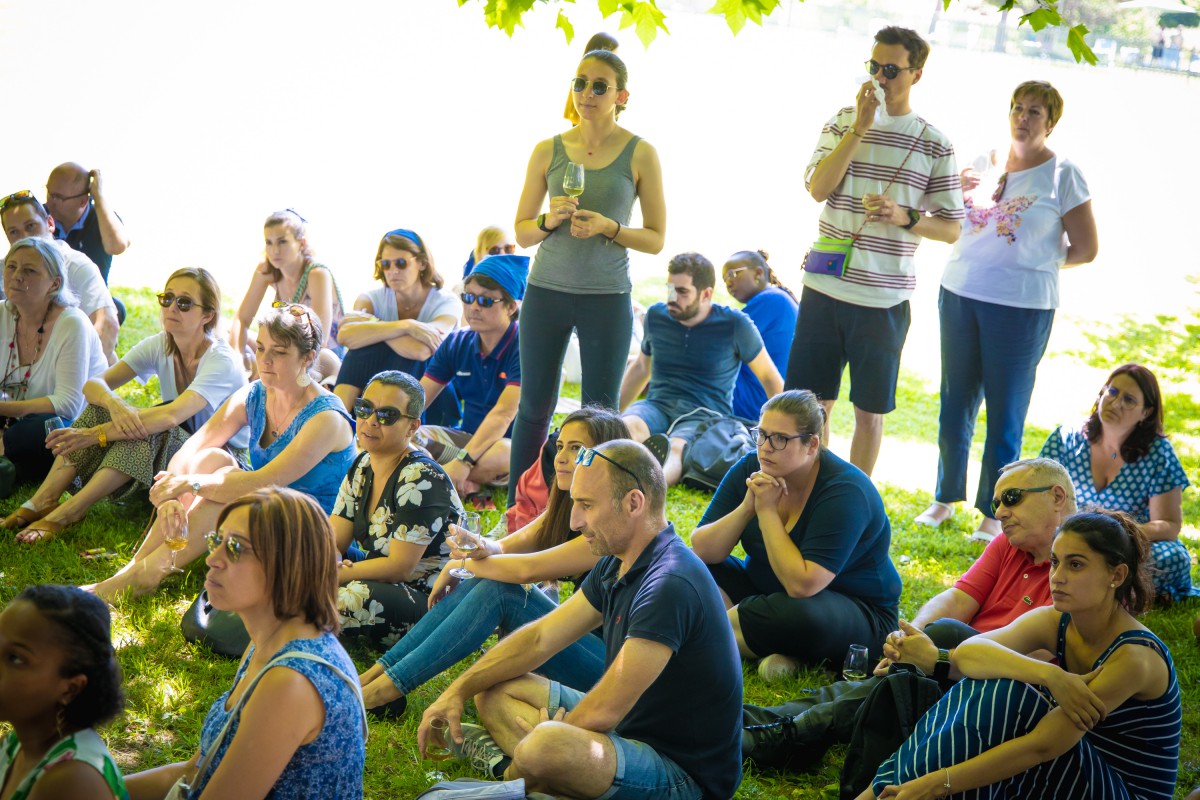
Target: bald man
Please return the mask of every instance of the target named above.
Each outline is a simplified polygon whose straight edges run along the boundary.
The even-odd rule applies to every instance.
[[[66,240],[71,247],[84,253],[97,265],[106,284],[113,256],[123,253],[130,243],[121,218],[109,208],[103,193],[102,179],[99,170],[88,170],[73,161],[58,165],[52,170],[46,184],[47,194],[46,208],[57,222],[56,238]]]

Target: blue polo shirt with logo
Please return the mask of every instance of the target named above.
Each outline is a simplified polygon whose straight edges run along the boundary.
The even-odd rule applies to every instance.
[[[469,328],[454,331],[446,337],[428,362],[424,376],[444,386],[452,381],[463,404],[461,430],[474,433],[495,404],[506,386],[520,386],[520,370],[518,326],[514,320],[491,352],[485,356],[481,354],[479,335]]]

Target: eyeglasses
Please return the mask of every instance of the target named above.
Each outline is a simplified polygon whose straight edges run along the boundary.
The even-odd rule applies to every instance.
[[[243,551],[252,552],[252,548],[247,544],[231,535],[223,535],[215,531],[211,531],[204,536],[209,554],[214,554],[224,542],[230,562],[237,563],[242,555]]]
[[[1044,486],[1033,488],[1010,488],[1002,492],[998,498],[993,499],[992,506],[994,512],[998,511],[1001,505],[1011,508],[1018,506],[1024,499],[1025,494],[1045,492],[1053,488],[1053,486]]]
[[[417,419],[417,417],[404,413],[400,409],[390,406],[377,407],[369,401],[360,397],[353,402],[353,413],[359,420],[366,421],[374,415],[380,425],[385,427],[392,426],[402,418]]]
[[[723,274],[723,279],[725,282],[729,282],[733,280],[742,272],[750,268],[746,266],[742,266],[740,267],[734,268],[727,271]]]
[[[605,94],[609,88],[615,88],[602,79],[590,81],[582,77],[577,77],[571,81],[571,88],[576,93],[582,93],[591,85],[592,93],[596,96],[601,96]]]
[[[63,202],[87,196],[90,193],[86,190],[82,192],[72,195],[63,195],[55,193],[47,193],[48,201]]]
[[[920,68],[912,67],[902,67],[892,64],[880,64],[872,59],[864,63],[868,73],[873,76],[882,71],[885,78],[889,80],[895,79],[902,71],[914,71]]]
[[[488,251],[489,256],[494,256],[502,254],[506,254],[510,255],[515,253],[516,248],[516,244],[506,244],[502,245],[495,245],[489,248]]]
[[[1108,385],[1102,389],[1102,395],[1107,395],[1110,399],[1119,403],[1120,407],[1124,410],[1131,410],[1136,408],[1141,405],[1135,397],[1128,393],[1122,393],[1116,386]]]
[[[378,269],[385,271],[393,267],[403,270],[407,268],[409,262],[407,258],[398,258],[389,260],[387,259],[377,259],[375,263]]]
[[[202,305],[197,301],[187,297],[178,296],[172,292],[163,292],[156,295],[157,300],[161,307],[165,308],[169,308],[174,304],[180,312],[185,313],[189,311],[194,307],[199,307],[205,310],[209,310],[207,307]]]
[[[7,196],[0,200],[0,212],[7,211],[10,206],[14,206],[19,204],[23,201],[29,199],[34,199],[33,193],[28,190],[22,190]]]
[[[312,322],[308,307],[303,305],[294,303],[288,303],[281,301],[274,301],[271,305],[273,309],[278,309],[283,310],[297,318],[304,317],[308,323],[310,328],[312,327]]]
[[[593,448],[581,447],[576,458],[576,465],[586,467],[590,466],[595,458],[598,457],[606,461],[624,472],[633,478],[639,490],[645,494],[645,490],[637,475],[627,468],[616,461]]]
[[[753,427],[749,431],[753,437],[756,445],[761,446],[765,443],[769,445],[772,451],[780,451],[786,448],[788,442],[795,439],[799,439],[805,444],[810,440],[813,434],[808,433],[793,435],[787,435],[780,433],[768,433],[757,427]]]
[[[460,296],[462,302],[467,305],[471,305],[477,303],[482,308],[490,308],[495,304],[500,301],[495,298],[483,296],[468,292],[463,292]]]
[[[1006,186],[1008,175],[1007,171],[1001,175],[1001,176],[997,184],[997,187],[992,195],[992,201],[995,203],[999,203],[1004,193]]]

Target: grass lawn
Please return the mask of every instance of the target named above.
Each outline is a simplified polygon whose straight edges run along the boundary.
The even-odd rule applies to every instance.
[[[229,687],[236,664],[183,641],[178,620],[202,587],[204,567],[198,562],[180,577],[170,579],[158,595],[125,603],[114,612],[114,632],[128,696],[127,712],[102,732],[122,769],[129,772],[188,758],[196,747],[203,718],[214,699]],[[87,548],[108,547],[128,559],[150,512],[148,504],[100,504],[81,522],[54,540],[28,548],[10,542],[0,550],[0,602],[6,602],[27,584],[42,582],[89,583],[112,574],[114,563],[83,561],[77,553]],[[949,585],[966,570],[983,547],[965,538],[975,524],[965,512],[936,532],[909,522],[930,501],[929,493],[880,487],[893,524],[892,554],[903,577],[902,614],[911,616],[923,602]],[[439,778],[438,769],[450,777],[469,774],[461,765],[419,761],[414,728],[422,710],[449,681],[444,675],[411,696],[407,717],[399,723],[372,721],[365,778],[366,798],[412,798]],[[1190,603],[1150,612],[1143,621],[1171,646],[1183,691],[1185,714],[1178,798],[1200,782],[1200,749],[1197,745],[1200,722],[1200,649],[1192,635],[1192,620],[1200,611],[1200,604]],[[787,774],[748,768],[738,798],[834,798],[843,749],[834,747],[817,773]],[[936,442],[936,397],[920,381],[902,376],[898,410],[888,417],[889,437]],[[781,686],[767,687],[750,667],[745,672],[746,700],[760,704],[778,703],[831,680],[832,674],[814,669]],[[131,312],[117,349],[122,352],[151,331],[158,318],[151,291],[122,289],[118,292]],[[669,516],[684,539],[689,537],[707,502],[707,494],[678,487],[669,493]],[[1195,402],[1167,380],[1169,430],[1190,432],[1200,421]],[[1175,442],[1193,485],[1200,476],[1200,455]],[[1027,429],[1024,453],[1035,453],[1049,431]],[[32,494],[33,486],[24,486],[0,507],[5,515]],[[349,649],[361,669],[371,663],[374,653],[352,641]],[[1196,524],[1195,490],[1185,493],[1185,524]],[[147,403],[157,402],[156,386],[132,388]],[[835,434],[849,434],[847,416],[835,417]],[[1143,363],[1155,364],[1155,359],[1142,355]]]

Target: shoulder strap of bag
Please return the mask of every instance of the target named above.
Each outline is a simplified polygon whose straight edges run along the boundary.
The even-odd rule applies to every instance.
[[[925,122],[921,131],[910,146],[903,161],[893,174],[888,183],[880,194],[886,194],[906,165],[917,143],[921,141],[928,127],[928,123]],[[867,223],[864,214],[864,219],[852,236],[851,239],[851,248],[856,240]]]

